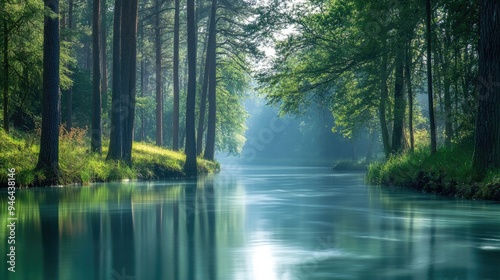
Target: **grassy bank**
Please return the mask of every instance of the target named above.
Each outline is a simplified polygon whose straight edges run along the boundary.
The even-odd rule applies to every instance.
[[[89,153],[90,144],[84,129],[74,129],[69,132],[62,131],[60,139],[60,157],[59,161],[61,185],[78,184],[85,184],[96,182],[113,181],[127,179],[141,179],[146,180],[185,177],[182,167],[185,160],[185,154],[145,143],[134,143],[132,155],[133,164],[131,167],[119,162],[104,160],[108,148],[104,149],[102,156]],[[7,169],[16,168],[16,185],[22,187],[37,186],[39,181],[44,181],[44,174],[35,170],[39,148],[38,143],[39,135],[13,132],[9,135],[0,129],[0,171],[0,187],[7,187]],[[218,171],[219,163],[198,159],[198,173],[209,173]]]
[[[374,184],[408,187],[417,189],[425,192],[469,199],[494,200],[500,201],[500,170],[494,171],[490,171],[485,178],[479,179],[476,175],[472,168],[472,157],[473,149],[471,143],[464,143],[445,148],[440,148],[434,155],[430,155],[429,149],[421,149],[398,156],[392,157],[388,161],[372,163],[369,167],[367,175],[367,182]]]

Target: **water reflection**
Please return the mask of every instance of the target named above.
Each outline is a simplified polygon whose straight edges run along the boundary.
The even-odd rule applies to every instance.
[[[314,168],[276,168],[241,169],[192,181],[162,182],[137,182],[101,184],[90,187],[18,190],[16,203],[19,222],[16,231],[16,273],[0,272],[0,279],[174,279],[242,280],[333,279],[498,279],[500,275],[500,221],[498,204],[445,199],[404,190],[364,186],[362,174],[333,174],[326,170]],[[7,232],[3,230],[0,235],[0,251],[7,252]],[[7,209],[6,195],[0,193],[0,208]],[[0,211],[0,219],[7,220],[6,211]]]

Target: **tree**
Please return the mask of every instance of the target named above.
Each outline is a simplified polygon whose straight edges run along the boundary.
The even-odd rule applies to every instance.
[[[500,6],[497,1],[491,0],[480,0],[480,29],[479,52],[479,78],[487,82],[479,88],[479,101],[476,122],[473,161],[473,166],[479,174],[483,175],[487,169],[500,167],[500,87],[497,85],[500,80]]]
[[[102,153],[102,121],[101,117],[102,113],[102,91],[101,93],[102,86],[101,67],[102,69],[101,60],[101,47],[100,49],[101,23],[100,17],[101,11],[101,5],[100,0],[93,0],[93,13],[92,34],[93,68],[93,85],[92,118],[91,141],[91,151],[100,154]]]
[[[122,4],[122,0],[115,0],[113,31],[113,51],[112,84],[111,120],[110,141],[107,158],[109,160],[120,160],[122,157],[122,146],[121,144],[123,136],[122,126],[123,126],[122,108],[120,91],[121,79],[121,61],[120,56],[121,50]]]
[[[430,0],[426,0],[426,30],[427,52],[427,79],[428,99],[429,117],[431,137],[431,154],[435,154],[437,147],[436,132],[436,128],[434,112],[433,84],[432,79],[432,53],[431,40],[432,36],[431,31],[431,23],[432,13]]]
[[[43,60],[43,89],[42,112],[42,123],[41,130],[40,151],[37,165],[37,169],[42,170],[45,174],[47,182],[51,184],[57,184],[59,179],[59,166],[58,162],[59,152],[59,134],[60,112],[59,87],[60,80],[59,75],[60,52],[59,35],[59,19],[57,15],[59,12],[59,0],[45,0],[44,3],[48,10],[52,13],[45,16],[44,23]]]
[[[122,160],[130,165],[132,161],[133,126],[135,113],[136,67],[136,53],[137,25],[138,5],[137,0],[116,0],[115,5],[113,49],[113,72],[112,107],[110,144],[107,158],[113,160]]]
[[[172,141],[173,150],[179,150],[179,40],[180,18],[180,0],[175,0],[174,31],[174,41],[173,68],[173,118],[172,131],[173,143]]]
[[[207,137],[204,158],[208,160],[214,160],[215,148],[216,120],[216,82],[217,84],[216,75],[216,53],[216,44],[217,42],[216,37],[217,33],[216,28],[217,17],[216,19],[217,4],[217,0],[213,0],[212,3],[209,32],[209,46],[210,46],[207,50],[207,59],[209,68],[208,97],[209,107],[208,114],[208,118]]]
[[[184,170],[187,176],[197,176],[197,161],[196,157],[197,155],[196,151],[195,118],[196,84],[196,30],[195,13],[194,0],[187,0],[187,32],[188,40],[187,38],[188,56],[188,90],[186,104],[186,142],[185,147],[186,159],[184,167]]]
[[[121,99],[124,112],[123,132],[122,147],[122,158],[127,164],[131,165],[132,161],[133,126],[135,117],[136,87],[136,74],[137,62],[136,57],[137,51],[136,47],[137,39],[137,34],[138,0],[129,0],[123,2],[121,37],[121,70],[120,72],[122,76],[121,81]]]
[[[155,39],[156,61],[156,146],[163,146],[163,101],[162,80],[161,45],[161,40],[160,17],[160,5],[161,5],[159,0],[155,0]]]
[[[73,100],[73,88],[71,87],[64,91],[64,92],[66,96],[66,113],[65,111],[66,117],[65,122],[67,131],[71,129],[73,125],[72,121],[73,111],[72,112],[73,104],[72,106]],[[74,21],[73,17],[74,1],[72,0],[68,0],[68,25],[67,29],[71,31],[74,27]]]

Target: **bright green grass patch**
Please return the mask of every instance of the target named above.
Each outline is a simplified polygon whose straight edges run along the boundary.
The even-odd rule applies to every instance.
[[[93,182],[113,181],[127,179],[142,179],[147,180],[186,177],[182,169],[186,156],[181,152],[177,152],[144,143],[133,143],[132,167],[120,162],[104,160],[107,152],[107,143],[104,142],[103,155],[93,154],[89,152],[90,143],[85,130],[81,129],[73,129],[68,132],[61,129],[59,166],[60,170],[60,185],[79,184],[87,184]],[[34,186],[45,179],[43,173],[35,170],[39,152],[38,137],[33,134],[22,134],[16,131],[9,135],[0,129],[0,171],[0,187],[7,187],[7,169],[16,168],[16,185],[21,186]],[[198,159],[198,173],[207,173],[216,172],[220,169],[219,163]]]
[[[398,156],[393,156],[387,160],[373,163],[368,167],[367,180],[371,184],[401,186],[414,188],[422,191],[472,199],[479,199],[500,200],[500,170],[496,170],[490,171],[484,179],[478,178],[472,167],[472,160],[473,148],[472,143],[469,142],[441,148],[433,155],[430,155],[429,148],[419,149],[414,152],[408,152]]]

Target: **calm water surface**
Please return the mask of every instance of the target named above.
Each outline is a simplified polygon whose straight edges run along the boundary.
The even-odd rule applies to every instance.
[[[365,186],[363,174],[334,173],[322,168],[262,167],[239,167],[193,181],[137,182],[99,184],[88,187],[76,187],[18,190],[16,194],[16,273],[6,271],[7,227],[0,231],[1,266],[0,279],[86,279],[146,280],[165,279],[179,280],[188,279],[266,280],[309,279],[500,279],[500,204],[446,199],[405,190]],[[0,191],[0,218],[5,226],[7,219],[6,191]]]

